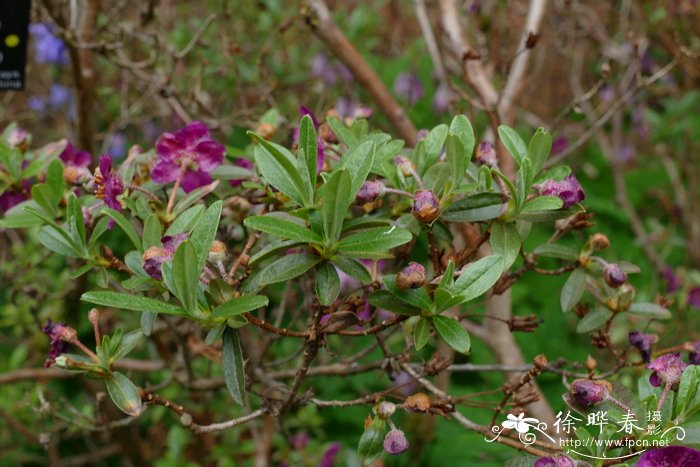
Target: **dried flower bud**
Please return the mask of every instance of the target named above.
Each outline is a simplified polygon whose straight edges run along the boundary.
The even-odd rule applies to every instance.
[[[597,233],[592,235],[590,239],[590,244],[593,249],[599,251],[606,250],[609,246],[610,242],[607,236],[601,233]]]
[[[605,266],[603,273],[604,281],[612,288],[617,288],[623,285],[627,280],[627,274],[622,270],[618,264],[610,263]]]
[[[410,262],[409,265],[402,269],[396,276],[396,284],[399,289],[413,289],[421,287],[425,284],[426,278],[426,270],[421,264],[414,262]]]
[[[675,390],[680,382],[683,373],[688,365],[680,359],[680,353],[672,353],[662,355],[654,360],[645,367],[648,369],[652,369],[653,373],[650,377],[650,382],[653,386],[670,385]]]
[[[29,135],[27,131],[21,128],[17,127],[12,129],[7,136],[7,141],[8,145],[12,148],[17,148],[21,150],[21,151],[25,151],[27,148],[29,140]]]
[[[87,168],[70,165],[64,166],[63,177],[65,182],[74,185],[79,185],[89,180],[91,176],[90,172]]]
[[[227,249],[223,242],[218,240],[214,240],[211,247],[209,251],[208,257],[209,261],[214,262],[222,261],[226,256]]]
[[[535,315],[530,315],[524,316],[512,316],[508,322],[509,328],[512,332],[516,331],[527,332],[534,332],[542,321]]]
[[[498,164],[498,157],[495,148],[491,142],[487,141],[482,141],[478,146],[476,152],[476,159],[483,165],[490,167],[496,167]]]
[[[583,379],[577,379],[572,382],[571,387],[571,396],[573,401],[578,405],[584,407],[589,407],[595,405],[608,399],[612,388],[611,384],[606,381],[598,381]]]
[[[540,370],[543,370],[548,364],[548,360],[544,354],[539,354],[533,359],[533,363],[536,368]]]
[[[406,177],[411,176],[415,172],[416,168],[415,164],[408,159],[402,156],[398,156],[393,159],[393,162],[402,173]]]
[[[633,331],[628,334],[629,343],[640,351],[642,358],[644,362],[649,362],[651,357],[652,345],[658,342],[658,336],[655,334],[649,334],[637,331]]]
[[[256,129],[256,133],[266,140],[273,138],[276,132],[276,127],[269,123],[260,123]]]
[[[425,412],[429,410],[431,406],[431,401],[429,397],[424,393],[420,392],[412,395],[406,398],[405,403],[407,407],[415,412]]]
[[[392,455],[396,455],[405,452],[409,448],[409,444],[407,440],[403,431],[397,429],[393,429],[386,435],[383,446],[385,451]]]
[[[360,188],[356,196],[357,201],[362,204],[368,203],[376,200],[380,196],[384,194],[386,187],[382,182],[376,181],[365,181]]]
[[[423,223],[430,223],[439,217],[440,211],[439,202],[437,198],[431,190],[417,190],[414,196],[414,202],[412,210],[412,213],[416,219]]]
[[[386,420],[390,418],[394,414],[397,406],[393,403],[388,401],[382,401],[374,406],[374,411],[377,416],[382,419]]]

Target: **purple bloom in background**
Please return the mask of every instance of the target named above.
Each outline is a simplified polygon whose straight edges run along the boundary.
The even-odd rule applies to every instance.
[[[289,442],[293,449],[298,450],[303,450],[307,446],[309,441],[309,437],[308,433],[304,431],[291,436]]]
[[[39,63],[50,63],[58,65],[66,65],[68,62],[67,50],[64,42],[55,35],[51,26],[44,23],[32,23],[29,27],[29,31],[34,41],[35,60]]]
[[[564,152],[568,146],[568,139],[565,137],[558,137],[553,140],[551,151],[551,155],[556,155],[560,154]]]
[[[176,250],[181,243],[186,240],[188,236],[187,231],[173,236],[165,236],[161,238],[162,247],[151,247],[146,250],[142,257],[142,266],[146,273],[155,279],[162,280],[162,272],[161,267],[164,262],[172,259]]]
[[[36,96],[31,96],[28,100],[27,104],[30,109],[38,113],[44,113],[46,110],[46,101],[42,97]]]
[[[547,195],[556,196],[563,200],[563,209],[568,208],[576,204],[585,199],[585,194],[580,184],[575,175],[571,174],[561,181],[556,181],[552,179],[548,180],[541,185],[540,186],[540,193],[543,195]]]
[[[13,207],[29,198],[22,192],[14,189],[10,189],[0,194],[0,211],[4,214]]]
[[[651,349],[652,345],[658,342],[658,336],[655,334],[649,334],[638,331],[631,331],[628,336],[630,344],[638,349],[642,355],[643,361],[648,363],[650,361],[651,353]]]
[[[690,364],[695,365],[700,365],[700,341],[696,341],[692,343],[692,345],[694,350],[689,353],[689,358]]]
[[[66,107],[70,104],[71,100],[71,91],[68,87],[55,83],[50,86],[48,98],[48,102],[49,106],[56,110],[60,110]]]
[[[66,329],[66,323],[54,323],[50,318],[46,325],[42,330],[42,332],[48,335],[51,342],[49,351],[44,366],[47,368],[51,366],[55,361],[56,357],[67,352],[70,348],[70,344],[63,340],[64,332]]]
[[[566,455],[561,456],[553,457],[546,457],[540,458],[535,462],[534,467],[574,467],[575,465],[574,461]]]
[[[122,211],[121,202],[116,198],[123,193],[124,189],[123,183],[117,174],[112,172],[112,158],[108,155],[102,155],[100,158],[99,168],[95,178],[97,189],[94,195],[99,199],[103,199],[106,205],[117,211]]]
[[[648,369],[652,369],[653,373],[650,377],[650,382],[653,386],[660,387],[662,384],[675,386],[679,384],[682,374],[688,365],[681,360],[680,353],[670,353],[668,354],[662,355],[654,360],[645,367]]]
[[[333,467],[335,463],[335,458],[340,451],[342,447],[339,442],[334,442],[327,448],[321,460],[318,465],[318,467]]]
[[[118,131],[112,135],[111,140],[109,146],[108,153],[114,156],[119,159],[123,158],[126,154],[126,144],[127,142],[126,137],[123,132]]]
[[[651,130],[649,124],[646,119],[645,114],[645,109],[641,106],[636,106],[631,115],[632,124],[640,138],[647,139]]]
[[[681,446],[668,446],[661,448],[653,449],[645,452],[641,455],[636,465],[638,467],[675,467],[696,466],[700,465],[700,451],[694,449],[689,447]]]
[[[348,119],[352,120],[361,119],[366,119],[371,117],[373,112],[369,107],[362,104],[347,97],[342,97],[336,102],[335,109],[339,116],[344,120]]]
[[[446,84],[444,83],[439,85],[434,95],[433,100],[433,109],[435,113],[445,113],[449,111],[449,107],[451,100],[451,88]]]
[[[680,277],[675,274],[673,268],[667,265],[662,271],[663,278],[666,283],[666,293],[672,293],[678,290],[681,286],[681,282]]]
[[[383,445],[385,451],[390,454],[395,455],[400,454],[404,452],[409,448],[409,444],[407,440],[403,431],[395,429],[389,431],[385,438]]]
[[[324,163],[325,159],[325,154],[324,152],[325,142],[319,135],[317,138],[317,172],[320,173],[323,168]],[[306,107],[302,105],[299,110],[302,117],[306,115],[310,117],[313,123],[316,130],[320,129],[319,128],[319,122],[314,114],[311,110]],[[299,144],[300,131],[299,127],[295,127],[293,133],[293,143],[295,146]]]
[[[700,309],[700,287],[695,287],[690,290],[688,294],[687,301],[688,305],[694,308],[699,309]]]
[[[73,144],[69,142],[59,157],[64,164],[68,166],[81,167],[89,167],[91,160],[91,155],[86,151],[78,151]]]
[[[611,86],[607,85],[603,85],[600,90],[599,92],[599,96],[602,102],[607,103],[609,103],[613,101],[615,97],[615,91]]]
[[[625,144],[617,149],[616,157],[617,155],[617,161],[621,163],[625,163],[630,161],[634,159],[636,153],[634,145],[630,144]]]
[[[407,72],[402,72],[396,78],[393,87],[395,93],[401,98],[410,106],[414,104],[423,96],[424,92],[423,86],[419,78],[415,73]]]
[[[311,62],[310,73],[313,77],[321,80],[328,86],[333,86],[340,80],[347,82],[349,82],[353,80],[352,74],[348,68],[343,64],[333,62],[325,53],[321,52],[314,56]]]
[[[253,164],[250,160],[243,158],[238,158],[234,161],[233,166],[240,167],[249,170],[253,170]],[[231,186],[235,187],[241,185],[244,179],[234,179],[230,181]]]
[[[208,128],[202,122],[193,122],[174,133],[163,133],[156,142],[156,151],[159,158],[151,172],[152,179],[158,183],[168,183],[173,182],[182,176],[182,187],[186,194],[197,188],[211,183],[212,179],[209,172],[222,163],[226,147],[211,138]]]

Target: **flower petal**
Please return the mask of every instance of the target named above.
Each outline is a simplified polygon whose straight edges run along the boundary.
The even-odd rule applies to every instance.
[[[162,158],[175,158],[178,152],[178,151],[182,149],[182,143],[179,138],[175,135],[171,133],[163,133],[156,142],[156,151],[158,155]]]
[[[222,144],[212,140],[202,141],[196,146],[195,151],[198,155],[197,161],[200,169],[208,172],[222,163],[224,154],[226,150]]]
[[[166,183],[173,182],[177,178],[180,168],[173,160],[169,159],[160,159],[153,168],[151,172],[151,177],[155,182],[160,183]]]
[[[210,138],[209,131],[206,125],[196,121],[189,124],[176,132],[176,136],[182,143],[185,148],[193,147],[203,140]]]
[[[197,170],[195,171],[187,171],[183,177],[182,186],[183,190],[188,193],[195,189],[206,185],[211,183],[212,179],[210,175],[206,172],[202,170]]]

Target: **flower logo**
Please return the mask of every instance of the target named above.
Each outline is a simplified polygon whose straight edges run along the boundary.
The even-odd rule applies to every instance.
[[[501,425],[507,429],[514,429],[523,434],[528,432],[531,426],[536,426],[539,420],[535,418],[524,418],[525,413],[520,413],[517,417],[512,414],[507,414],[507,420],[503,421]]]

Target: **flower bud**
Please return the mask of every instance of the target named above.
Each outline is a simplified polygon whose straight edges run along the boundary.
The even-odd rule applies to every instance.
[[[260,123],[256,129],[256,133],[260,135],[263,139],[269,140],[273,138],[276,132],[276,127],[269,123]]]
[[[390,418],[394,413],[396,409],[396,405],[394,403],[386,401],[381,401],[374,407],[374,411],[376,415],[380,418],[385,420]]]
[[[586,198],[585,193],[575,175],[571,174],[561,181],[550,179],[539,185],[539,190],[541,195],[556,196],[563,200],[563,208],[566,209],[576,204]]]
[[[90,172],[87,168],[70,165],[64,166],[63,177],[65,182],[74,185],[79,185],[89,180],[91,176]]]
[[[324,123],[320,125],[318,130],[319,136],[324,142],[331,144],[338,144],[338,139],[334,132],[328,124],[324,122]]]
[[[644,333],[637,331],[633,331],[628,334],[629,343],[640,351],[642,358],[645,363],[650,361],[652,345],[658,342],[658,336],[655,334],[650,334]]]
[[[406,398],[405,402],[406,406],[415,412],[426,412],[430,409],[431,405],[431,399],[424,393],[420,392],[412,395]]]
[[[530,332],[534,332],[542,321],[535,315],[531,315],[524,316],[512,316],[508,322],[509,328],[512,331]]]
[[[414,196],[414,202],[412,210],[412,213],[416,219],[423,223],[430,223],[439,217],[440,211],[438,199],[431,190],[417,190]]]
[[[421,287],[425,284],[426,278],[426,270],[421,264],[414,262],[410,262],[409,265],[402,269],[396,276],[396,284],[399,289],[413,289]]]
[[[648,369],[652,369],[653,373],[650,377],[650,382],[653,386],[670,385],[675,390],[680,382],[683,373],[688,365],[680,359],[680,353],[671,353],[662,355],[654,360],[645,367]]]
[[[571,387],[571,396],[573,401],[578,405],[584,407],[590,407],[608,399],[609,395],[612,390],[612,387],[610,383],[606,381],[598,381],[583,379],[577,379],[572,382]]]
[[[89,311],[88,316],[89,321],[94,325],[97,325],[99,320],[99,310],[96,308],[94,308]]]
[[[498,164],[498,159],[497,154],[494,147],[492,143],[488,141],[482,141],[478,146],[476,152],[476,159],[483,165],[490,167],[496,167]]]
[[[362,204],[368,203],[373,201],[384,193],[386,188],[382,182],[376,181],[365,181],[360,188],[356,196],[357,201]]]
[[[411,176],[415,172],[416,168],[415,164],[408,159],[402,156],[398,156],[393,159],[393,162],[402,173],[406,177]]]
[[[617,288],[623,285],[627,280],[627,274],[622,270],[618,264],[610,263],[605,266],[603,273],[603,277],[607,285],[613,288]]]
[[[154,246],[147,249],[142,256],[142,266],[145,272],[150,276],[155,279],[161,280],[162,278],[161,266],[171,255],[163,248]]]
[[[607,249],[610,243],[608,237],[601,233],[597,233],[592,235],[590,239],[590,243],[591,247],[595,250],[600,251]]]
[[[409,444],[407,440],[403,431],[396,429],[392,429],[386,436],[383,444],[384,450],[390,454],[395,455],[405,452],[409,448]]]
[[[226,256],[226,247],[223,242],[218,240],[214,240],[211,247],[209,251],[208,257],[209,261],[214,262],[222,261]]]

